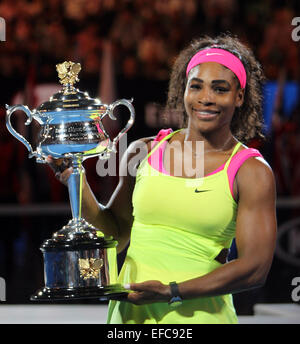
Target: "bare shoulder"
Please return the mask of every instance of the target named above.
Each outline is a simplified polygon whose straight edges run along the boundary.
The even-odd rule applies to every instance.
[[[263,180],[273,179],[274,175],[272,169],[268,163],[264,158],[260,157],[252,157],[250,158],[249,158],[243,163],[238,172],[239,176],[247,178],[255,179],[259,178],[259,179],[263,178]]]
[[[133,156],[137,154],[141,151],[142,151],[143,149],[144,153],[148,153],[149,150],[151,146],[151,142],[154,140],[155,136],[150,136],[152,137],[148,137],[140,138],[130,143],[127,150],[127,154],[132,155],[134,155]]]
[[[259,196],[264,197],[270,197],[274,198],[276,191],[276,186],[274,174],[271,167],[265,159],[261,157],[251,157],[244,162],[240,168],[237,174],[237,180],[239,192],[240,196],[247,195],[246,197],[251,197],[252,194],[255,199]]]

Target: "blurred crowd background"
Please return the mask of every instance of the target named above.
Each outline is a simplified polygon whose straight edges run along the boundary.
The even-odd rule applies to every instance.
[[[65,61],[80,62],[82,66],[77,87],[95,97],[100,97],[103,102],[110,103],[119,98],[134,98],[136,122],[128,134],[128,141],[141,137],[155,135],[161,127],[177,129],[178,119],[160,116],[166,97],[170,69],[178,52],[194,38],[205,34],[214,35],[224,32],[231,32],[252,48],[263,67],[268,81],[264,87],[264,111],[266,142],[253,140],[248,145],[259,149],[273,168],[276,177],[278,196],[278,227],[292,220],[294,224],[278,242],[278,253],[275,257],[267,283],[262,289],[235,295],[238,314],[251,314],[254,303],[291,302],[291,279],[300,274],[300,236],[297,219],[300,205],[300,139],[299,122],[300,114],[299,91],[300,71],[299,66],[300,43],[292,39],[292,19],[300,15],[300,2],[296,0],[285,1],[271,0],[258,1],[216,0],[205,1],[195,0],[106,0],[86,1],[82,0],[0,0],[0,17],[5,18],[5,41],[0,42],[0,80],[1,84],[0,101],[0,144],[1,152],[0,175],[0,276],[7,280],[7,303],[28,303],[30,295],[43,285],[43,266],[39,245],[69,220],[68,196],[66,188],[57,182],[49,168],[29,159],[26,148],[9,134],[5,126],[5,104],[22,103],[34,108],[60,89],[55,64]],[[89,159],[86,163],[89,182],[100,202],[106,202],[117,182],[117,177],[99,177],[96,172],[97,159]],[[34,130],[24,127],[25,117],[13,124],[30,140],[35,140]],[[127,119],[119,118],[118,125],[122,127]]]

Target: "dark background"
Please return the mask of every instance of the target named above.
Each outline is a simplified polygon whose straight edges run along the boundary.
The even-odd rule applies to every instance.
[[[252,314],[254,303],[291,303],[292,279],[300,274],[300,237],[298,224],[291,225],[288,231],[281,235],[282,225],[299,217],[300,178],[299,97],[299,64],[300,42],[292,40],[292,31],[296,28],[291,23],[294,17],[300,16],[300,1],[258,1],[218,0],[212,1],[180,0],[135,0],[129,1],[111,0],[93,1],[71,0],[62,1],[56,0],[2,0],[0,4],[0,16],[6,20],[6,40],[0,43],[0,79],[1,85],[0,106],[0,145],[1,149],[0,172],[0,276],[6,280],[6,304],[29,303],[29,296],[44,284],[42,255],[39,249],[41,243],[64,225],[70,217],[67,189],[56,181],[48,167],[29,159],[25,147],[8,133],[5,126],[5,104],[21,103],[33,108],[49,98],[58,83],[55,64],[69,60],[82,63],[78,88],[89,92],[91,97],[100,97],[103,102],[110,103],[119,98],[133,98],[137,117],[134,126],[128,133],[128,142],[137,138],[155,135],[161,127],[177,129],[176,119],[162,118],[160,109],[165,103],[170,69],[175,57],[192,39],[204,34],[213,35],[226,31],[234,34],[251,47],[262,65],[268,80],[264,88],[264,110],[266,142],[252,141],[248,145],[259,149],[273,168],[276,177],[278,197],[277,213],[279,226],[278,247],[265,287],[233,296],[239,315]],[[97,158],[85,162],[89,181],[99,201],[106,203],[117,182],[117,177],[98,177],[96,171]],[[24,117],[19,114],[19,120],[14,124],[32,143],[36,128],[24,129]],[[119,127],[123,126],[126,121],[119,116]],[[112,133],[121,128],[111,128]]]

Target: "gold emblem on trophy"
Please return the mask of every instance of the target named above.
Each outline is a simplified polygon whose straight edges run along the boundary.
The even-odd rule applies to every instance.
[[[65,86],[69,85],[72,86],[77,82],[79,81],[78,76],[79,73],[81,69],[81,67],[80,63],[76,63],[69,61],[70,62],[65,61],[65,62],[56,65],[56,69],[58,73],[58,76],[60,80],[60,83]]]
[[[103,265],[103,259],[97,258],[90,258],[85,259],[79,258],[79,262],[80,276],[85,280],[90,278],[95,279],[99,277],[99,274],[101,269]]]

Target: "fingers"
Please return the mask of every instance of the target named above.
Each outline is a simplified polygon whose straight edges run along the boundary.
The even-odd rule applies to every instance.
[[[58,180],[62,183],[66,185],[67,185],[68,179],[70,176],[73,170],[73,169],[74,168],[70,167],[68,168],[62,172],[56,172],[55,175]]]
[[[55,159],[51,156],[49,156],[51,155],[47,156],[46,161],[54,172],[55,173],[59,171],[59,167],[61,164],[63,159]]]
[[[156,280],[150,280],[152,281],[147,281],[140,283],[134,283],[126,284],[123,286],[126,290],[130,290],[127,296],[127,301],[139,305],[146,304],[156,302],[168,302],[170,298],[170,293],[169,289],[170,289],[169,285],[166,285]]]
[[[130,284],[126,284],[122,287],[127,290],[139,292],[146,291],[150,289],[150,290],[152,289],[148,287],[146,283],[145,287],[143,283],[132,283]]]
[[[55,159],[51,156],[49,154],[46,159],[47,163],[56,171],[63,172],[63,171],[71,166],[71,162],[70,159],[62,159],[64,158],[59,159]]]
[[[139,292],[146,291],[156,291],[160,289],[163,284],[159,281],[154,280],[151,280],[147,281],[139,283],[135,283],[125,284],[123,287],[128,290],[135,291],[141,291]]]
[[[132,303],[136,305],[148,304],[147,299],[145,301],[144,295],[141,293],[136,292],[132,292],[127,295],[127,299],[125,301]]]
[[[139,305],[143,304],[143,288],[141,288],[141,283],[137,284],[133,283],[129,284],[125,284],[123,287],[127,290],[131,290],[130,291],[127,295],[126,301],[130,302],[134,304]]]
[[[72,172],[71,162],[70,159],[62,159],[64,158],[59,159],[55,159],[51,156],[49,154],[46,159],[47,162],[54,173],[56,178],[61,182],[66,185],[69,177]]]

